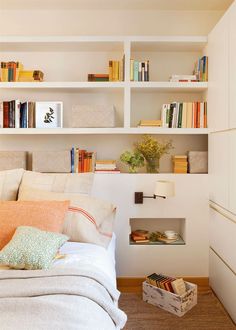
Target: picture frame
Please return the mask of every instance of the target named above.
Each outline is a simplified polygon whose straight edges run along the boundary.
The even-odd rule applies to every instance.
[[[57,101],[51,101],[49,102],[36,102],[35,109],[35,118],[36,128],[62,128],[63,126],[63,102]]]

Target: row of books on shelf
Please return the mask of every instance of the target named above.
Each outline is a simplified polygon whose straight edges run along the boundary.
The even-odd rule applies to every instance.
[[[97,173],[120,173],[116,165],[116,161],[114,160],[96,160],[96,152],[86,151],[88,150],[77,148],[79,147],[72,147],[71,152],[71,172],[74,173],[94,172]]]
[[[80,149],[77,147],[72,147],[71,152],[71,172],[74,173],[94,172],[95,164],[95,153],[93,152],[88,151],[84,149]]]
[[[38,70],[24,70],[23,64],[20,62],[16,61],[10,61],[8,62],[1,62],[1,67],[0,76],[1,82],[28,82],[39,81],[43,81],[44,75],[42,71]]]
[[[36,102],[25,102],[21,103],[20,100],[14,100],[10,101],[6,101],[0,102],[0,128],[35,128],[35,112]]]
[[[197,80],[199,81],[206,82],[208,81],[208,56],[204,56],[200,58],[195,62],[194,71],[193,73],[197,76]]]
[[[163,104],[161,112],[162,127],[167,128],[207,128],[207,102],[185,102],[181,103],[177,102],[175,102],[168,104]]]
[[[208,57],[206,56],[204,56],[200,58],[195,62],[193,73],[191,74],[172,74],[169,79],[170,82],[207,82],[208,80]]]
[[[130,81],[149,81],[149,60],[143,62],[132,59],[130,61]]]
[[[108,67],[108,73],[89,73],[88,76],[88,81],[92,82],[97,82],[112,81],[110,82],[124,81],[125,71],[125,56],[123,56],[122,60],[118,61],[119,60],[109,60]]]

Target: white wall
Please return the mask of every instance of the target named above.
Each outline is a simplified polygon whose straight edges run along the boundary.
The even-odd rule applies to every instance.
[[[31,10],[0,10],[0,27],[1,35],[206,35],[213,27],[222,15],[222,11],[173,11],[141,10],[118,10],[114,11],[110,10],[77,10],[73,11],[69,10],[39,10],[35,11]]]

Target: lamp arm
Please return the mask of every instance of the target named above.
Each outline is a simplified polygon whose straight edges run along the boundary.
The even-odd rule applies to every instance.
[[[157,197],[165,199],[167,198],[164,196],[157,195],[153,194],[152,196],[143,196],[143,198],[151,198],[156,199]]]

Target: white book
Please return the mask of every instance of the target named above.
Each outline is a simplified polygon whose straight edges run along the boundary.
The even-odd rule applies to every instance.
[[[168,109],[168,104],[163,104],[162,106],[161,117],[162,123],[162,127],[166,128],[167,127],[168,127],[167,113]]]
[[[15,100],[15,128],[20,128],[20,104],[21,106],[20,100],[16,99],[18,100]]]
[[[200,128],[204,128],[204,102],[201,102],[200,105]]]
[[[173,105],[174,103],[173,111],[172,126],[172,128],[176,128],[177,126],[176,127],[177,123],[177,102],[172,102]]]
[[[176,79],[179,80],[177,79],[184,80],[195,80],[197,79],[196,75],[178,75],[173,74],[170,78],[172,79]]]

